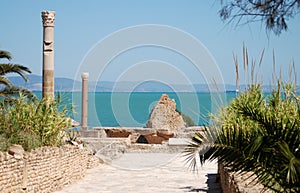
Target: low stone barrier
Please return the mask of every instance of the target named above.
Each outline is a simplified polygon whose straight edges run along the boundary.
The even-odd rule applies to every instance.
[[[24,156],[18,159],[6,152],[0,152],[0,189],[2,193],[14,192],[23,193],[48,192],[52,192],[60,189],[64,186],[73,182],[85,176],[87,169],[94,167],[99,164],[99,160],[89,151],[86,149],[79,149],[77,146],[66,145],[59,148],[57,147],[43,147],[24,153]]]
[[[253,175],[254,174],[250,172],[243,174],[238,174],[233,172],[229,172],[228,168],[224,167],[220,162],[218,165],[218,172],[220,176],[220,182],[222,190],[223,193],[261,193],[264,187],[264,186],[257,181]],[[266,193],[271,193],[271,191],[267,190],[263,191]]]
[[[130,138],[131,142],[134,143],[160,144],[162,144],[163,142],[167,142],[170,138],[176,137],[174,138],[191,138],[194,134],[196,132],[202,132],[206,129],[202,126],[196,126],[192,127],[189,127],[175,133],[169,130],[165,129],[158,129],[139,127],[94,127],[90,130],[79,130],[79,134],[81,138],[102,138],[100,139],[107,138]]]
[[[189,142],[188,142],[194,134],[196,132],[202,132],[206,129],[202,126],[195,126],[186,128],[175,136],[167,131],[166,130],[149,128],[139,127],[94,127],[90,130],[79,130],[79,135],[81,140],[86,144],[87,148],[96,154],[102,161],[115,159],[119,157],[126,152],[137,152],[166,153],[181,153]],[[159,141],[154,141],[160,138],[164,138]],[[153,137],[153,140],[148,138]]]

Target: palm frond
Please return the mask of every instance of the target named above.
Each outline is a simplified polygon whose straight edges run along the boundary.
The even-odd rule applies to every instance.
[[[193,137],[190,145],[186,147],[184,154],[191,169],[195,169],[198,162],[201,164],[208,160],[217,160],[234,172],[243,173],[251,171],[255,175],[254,180],[257,180],[267,188],[276,192],[296,192],[300,190],[299,178],[300,172],[300,106],[298,101],[290,90],[291,86],[285,85],[278,83],[278,87],[274,91],[269,97],[264,97],[260,85],[252,85],[246,92],[241,94],[227,106],[219,111],[218,115],[214,117],[214,126],[208,127],[204,133],[198,133]],[[285,95],[282,95],[282,89],[284,90]]]
[[[3,86],[8,86],[8,87],[12,86],[12,85],[8,78],[4,77],[5,76],[0,76],[0,84],[5,85]]]
[[[28,81],[28,77],[27,77],[26,73],[31,73],[30,69],[26,67],[21,65],[8,63],[3,63],[5,64],[0,64],[0,76],[1,76],[11,73],[16,73],[20,75],[25,81]]]
[[[20,95],[21,93],[23,98],[26,98],[31,101],[38,101],[38,99],[36,95],[32,93],[33,92],[29,90],[21,87],[12,86],[10,87],[6,87],[0,90],[0,96],[3,97],[4,97],[7,102],[10,102],[14,100],[14,98],[18,98]]]
[[[3,58],[7,58],[5,59],[11,60],[12,58],[12,54],[10,52],[2,50],[0,50],[0,59]]]

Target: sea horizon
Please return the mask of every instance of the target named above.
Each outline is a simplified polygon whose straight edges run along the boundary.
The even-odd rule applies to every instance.
[[[228,92],[216,93],[200,92],[196,93],[188,92],[90,92],[88,102],[88,123],[89,127],[97,127],[101,126],[106,127],[117,127],[121,126],[126,127],[143,127],[145,126],[153,106],[158,102],[162,94],[166,94],[171,98],[175,100],[178,109],[184,114],[190,117],[194,121],[196,126],[207,125],[210,121],[209,114],[216,112],[220,104],[215,104],[211,101],[218,101],[224,105],[228,103],[231,99],[236,97],[236,93]],[[76,122],[81,122],[81,92],[66,92],[56,91],[55,94],[60,93],[61,99],[63,104],[68,106],[73,105],[75,113],[69,114]],[[40,99],[42,96],[42,92],[38,91],[33,91]]]

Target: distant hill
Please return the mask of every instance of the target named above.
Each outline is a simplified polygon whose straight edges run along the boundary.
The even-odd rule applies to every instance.
[[[17,76],[8,77],[8,78],[14,85],[24,87],[33,91],[41,91],[42,89],[42,77],[37,75],[28,75],[28,77],[29,81],[27,82],[24,81],[21,77]],[[55,78],[55,90],[60,91],[69,91],[82,89],[77,87],[73,88],[74,85],[79,85],[78,81],[75,81],[71,79],[67,78]],[[76,83],[78,84],[73,84]]]
[[[42,89],[42,77],[37,75],[28,75],[29,82],[25,82],[20,76],[12,76],[7,78],[12,82],[13,85],[24,87],[34,91],[38,90],[37,91]]]
[[[89,90],[99,92],[113,92],[111,91],[118,92],[209,92],[209,85],[205,84],[184,85],[180,84],[167,85],[156,81],[147,81],[142,83],[134,82],[118,82],[118,83],[107,81],[96,82],[90,81],[89,84]],[[37,75],[28,75],[29,81],[25,82],[20,76],[14,76],[8,77],[11,82],[15,85],[24,87],[29,89],[33,91],[42,91],[42,77]],[[76,81],[72,79],[68,78],[61,78],[57,77],[59,78],[55,78],[55,91],[81,91],[81,81]],[[236,88],[235,85],[226,84],[225,88],[227,92],[235,92]],[[264,85],[262,89],[266,92],[270,92],[272,90],[272,86]],[[244,85],[240,85],[240,91],[243,91],[248,86]],[[212,89],[217,90],[215,86],[211,86]],[[299,86],[297,92],[300,92]],[[218,87],[221,88],[221,86]]]

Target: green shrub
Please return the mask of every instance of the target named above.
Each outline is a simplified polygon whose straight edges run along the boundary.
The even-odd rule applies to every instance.
[[[300,192],[299,178],[300,174],[300,98],[294,93],[293,85],[289,84],[283,85],[279,82],[276,89],[268,96],[264,95],[259,85],[253,85],[224,108],[220,110],[218,114],[213,117],[215,125],[207,129],[207,132],[203,134],[198,134],[193,138],[193,142],[186,150],[187,154],[192,162],[192,167],[195,162],[192,152],[198,152],[202,163],[206,160],[210,160],[217,159],[233,171],[242,173],[252,171],[257,175],[257,179],[266,187],[275,192]],[[202,146],[202,152],[199,152],[199,146]]]
[[[177,112],[181,115],[183,119],[186,124],[187,127],[196,126],[195,122],[191,119],[192,118],[187,115],[182,113],[180,110],[176,109],[176,113]]]
[[[217,160],[232,171],[240,173],[253,172],[256,179],[268,189],[274,192],[300,192],[300,99],[296,92],[297,90],[296,85],[291,83],[284,83],[281,78],[281,73],[272,92],[268,94],[263,94],[262,84],[257,82],[258,73],[255,77],[255,64],[253,61],[251,69],[250,85],[226,106],[220,109],[218,113],[212,116],[213,124],[206,128],[206,132],[195,134],[190,145],[186,147],[185,152],[186,158],[194,170],[199,156],[201,164],[208,160]],[[248,52],[244,46],[243,50],[245,85],[248,72]],[[238,91],[239,89],[239,71],[237,58],[234,57],[236,72],[236,85]],[[292,71],[290,68],[289,81],[292,77]],[[259,65],[260,67],[263,57],[263,51]],[[295,72],[295,66],[292,67]],[[274,72],[273,77],[276,77]]]
[[[0,135],[6,139],[6,145],[2,145],[0,148],[2,151],[7,149],[11,144],[18,144],[22,145],[25,150],[29,150],[37,147],[44,146],[59,146],[62,142],[61,132],[70,127],[70,121],[66,115],[68,111],[67,107],[61,108],[59,107],[60,103],[60,97],[56,100],[46,100],[44,99],[38,102],[32,102],[21,96],[15,100],[11,103],[7,104],[3,102],[0,109]]]

